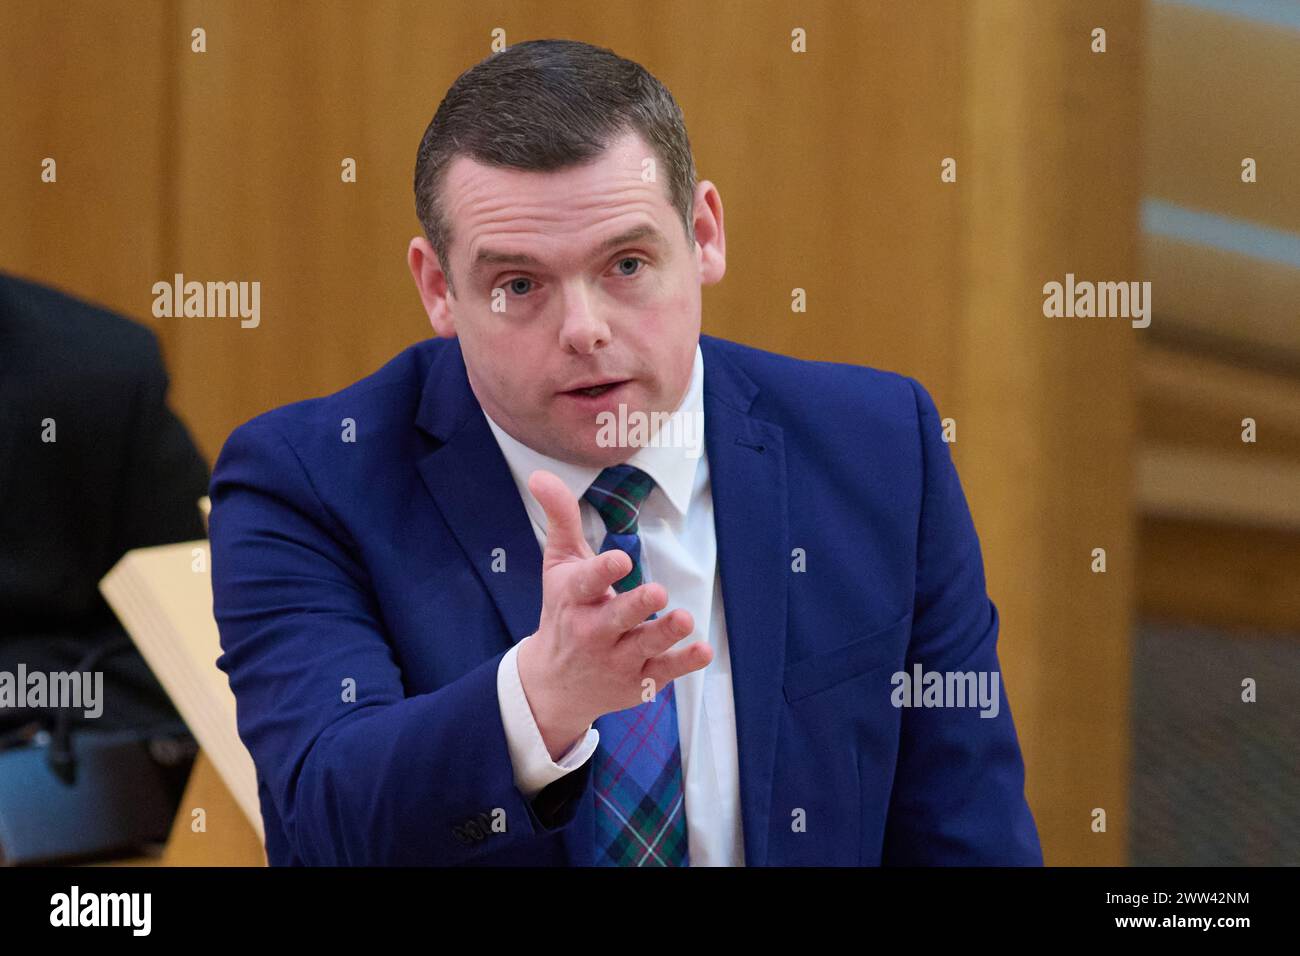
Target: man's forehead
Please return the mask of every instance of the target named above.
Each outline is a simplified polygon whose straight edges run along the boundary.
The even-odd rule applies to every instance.
[[[449,167],[444,186],[453,241],[471,260],[471,267],[489,262],[522,262],[528,257],[511,255],[512,239],[529,234],[580,233],[588,251],[598,253],[621,242],[639,241],[666,244],[664,223],[675,215],[664,186],[654,177],[644,175],[644,161],[655,157],[638,137],[628,137],[611,145],[591,163],[546,172],[491,166],[462,155]]]
[[[652,148],[637,133],[628,133],[612,141],[604,150],[585,161],[551,170],[528,170],[482,162],[467,154],[458,155],[451,161],[444,178],[445,202],[450,209],[489,204],[492,198],[508,193],[542,201],[586,193],[602,188],[652,187],[659,177],[658,160]]]
[[[445,194],[447,207],[458,220],[497,219],[504,213],[516,212],[544,217],[551,211],[570,219],[590,208],[625,197],[629,201],[649,202],[660,197],[667,203],[667,194],[655,181],[641,175],[640,167],[612,166],[599,163],[548,171],[534,171],[488,166],[458,156],[446,179]]]

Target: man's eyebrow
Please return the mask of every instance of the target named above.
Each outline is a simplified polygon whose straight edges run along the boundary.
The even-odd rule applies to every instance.
[[[614,248],[628,243],[645,240],[661,247],[666,246],[666,241],[655,225],[643,224],[631,228],[602,242],[590,251],[589,257],[595,257]],[[501,264],[533,266],[539,265],[538,261],[528,254],[503,252],[487,248],[479,249],[470,272],[477,275],[484,265]]]

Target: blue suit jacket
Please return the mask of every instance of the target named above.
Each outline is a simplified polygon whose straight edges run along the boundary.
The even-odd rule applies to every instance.
[[[255,759],[270,864],[590,865],[594,859],[591,760],[528,802],[515,787],[496,691],[497,665],[510,646],[537,628],[541,598],[539,547],[510,473],[470,387],[456,340],[420,342],[342,392],[269,411],[233,431],[214,469],[210,526],[214,598],[223,651],[219,659],[237,698],[239,733]],[[869,368],[797,360],[704,336],[705,427],[736,709],[744,852],[749,865],[1041,864],[1036,827],[1023,795],[1024,766],[1004,690],[995,719],[968,708],[896,708],[891,701],[895,671],[997,671],[998,612],[986,594],[979,544],[930,395],[910,378]],[[506,571],[492,570],[497,549],[505,549]]]

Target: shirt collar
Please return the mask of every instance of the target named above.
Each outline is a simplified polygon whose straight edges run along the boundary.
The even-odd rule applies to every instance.
[[[684,517],[690,504],[699,459],[703,453],[704,429],[703,393],[703,357],[701,347],[697,344],[691,380],[683,400],[667,422],[661,428],[660,434],[673,428],[669,434],[694,437],[697,448],[681,447],[680,443],[648,444],[637,448],[626,462],[648,473],[676,511]],[[527,478],[534,470],[545,469],[556,475],[579,501],[602,469],[562,461],[532,449],[504,431],[484,409],[484,415],[508,465],[530,517],[541,527],[546,527],[545,512],[527,490]]]

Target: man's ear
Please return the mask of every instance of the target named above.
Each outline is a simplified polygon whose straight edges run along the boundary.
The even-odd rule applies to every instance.
[[[443,271],[431,243],[425,237],[417,236],[411,240],[408,246],[408,264],[424,307],[436,335],[450,339],[456,335],[454,318],[449,303],[449,292],[446,275]]]
[[[697,184],[694,195],[694,229],[699,265],[701,285],[711,285],[721,281],[726,269],[725,236],[722,200],[716,186],[711,181],[705,180]]]

